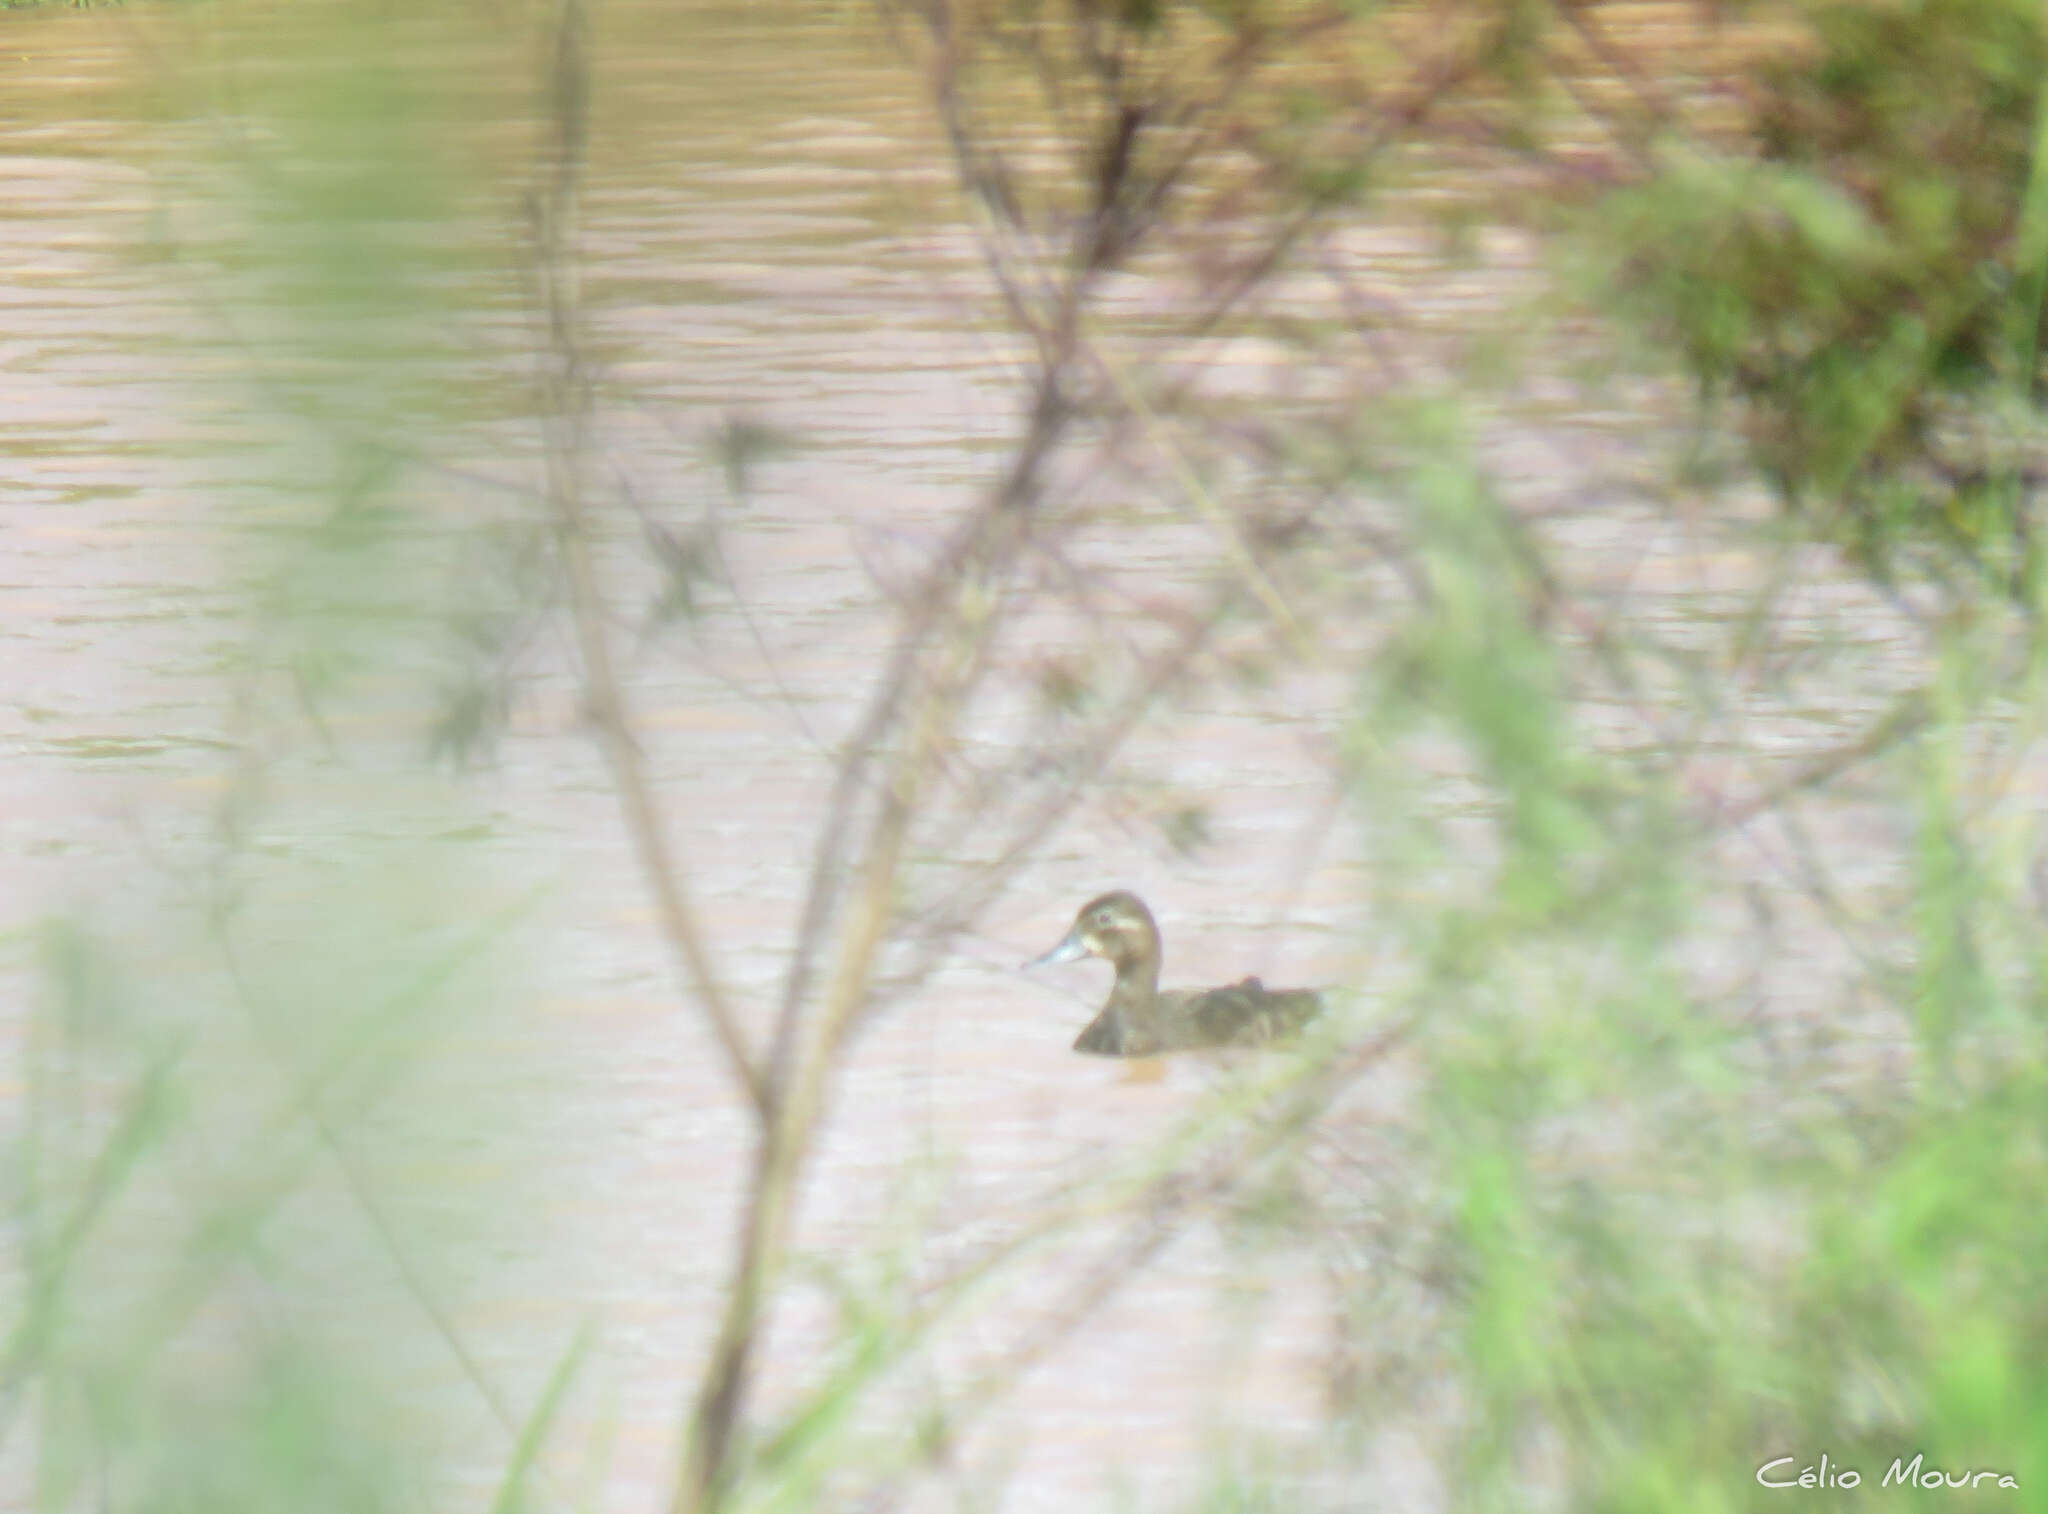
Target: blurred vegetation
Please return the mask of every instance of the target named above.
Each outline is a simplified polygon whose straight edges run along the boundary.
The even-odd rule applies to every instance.
[[[2042,472],[2042,293],[2048,273],[2048,183],[2042,180],[2042,81],[2048,77],[2048,19],[2024,0],[1926,0],[1926,4],[1816,4],[1800,12],[1808,35],[1760,62],[1742,81],[1749,121],[1734,141],[1668,136],[1643,183],[1606,201],[1600,228],[1625,310],[1667,335],[1705,395],[1738,399],[1750,456],[1782,498],[1824,536],[1850,544],[1869,570],[1888,574],[1902,549],[1964,562],[2025,603],[2038,568],[2030,495]]]
[[[1993,693],[1969,666],[1985,649],[1980,631],[1954,633],[1935,679],[1945,716],[1893,768],[1884,792],[1913,822],[1898,915],[1842,923],[1890,961],[1799,1039],[1749,1005],[1708,995],[1679,964],[1689,916],[1715,882],[1716,863],[1669,788],[1649,787],[1573,742],[1548,638],[1485,604],[1517,576],[1486,536],[1431,528],[1474,589],[1452,620],[1422,627],[1367,717],[1387,745],[1358,781],[1376,795],[1402,780],[1402,731],[1421,718],[1454,734],[1497,799],[1490,867],[1446,896],[1387,889],[1375,910],[1418,958],[1406,995],[1426,1009],[1427,1092],[1410,1170],[1401,1249],[1421,1254],[1413,1277],[1389,1281],[1380,1255],[1357,1269],[1348,1412],[1365,1425],[1404,1414],[1377,1385],[1447,1369],[1461,1386],[1457,1422],[1439,1442],[1454,1507],[1522,1507],[1536,1488],[1574,1508],[1767,1508],[1773,1496],[1751,1474],[1775,1457],[1861,1469],[1863,1489],[1800,1493],[1835,1508],[1883,1495],[1932,1504],[1954,1493],[1874,1491],[1896,1456],[1949,1470],[1994,1468],[2018,1479],[2020,1506],[2039,1507],[2048,1380],[2034,1363],[2048,1325],[2028,1260],[2041,1236],[2027,1196],[2047,1177],[2040,904],[2022,861],[2038,848],[2037,824],[2020,796],[1983,803],[1954,744],[1998,719],[2007,697],[2036,708],[2039,678]],[[1390,876],[1456,876],[1468,847],[1412,813],[1381,853]],[[1456,474],[1417,490],[1417,507],[1459,523],[1493,513]],[[1425,1340],[1394,1322],[1406,1314],[1435,1322]],[[1326,1211],[1305,1234],[1345,1228]],[[1881,1029],[1850,1029],[1874,1007]]]
[[[211,569],[240,625],[208,648],[221,673],[224,769],[148,838],[88,905],[41,927],[43,995],[28,1018],[6,1148],[15,1277],[0,1400],[12,1508],[397,1511],[445,1501],[435,1486],[475,1424],[424,1384],[463,1379],[507,1449],[504,1509],[518,1506],[534,1476],[515,1454],[523,1426],[549,1408],[515,1403],[482,1373],[461,1327],[546,1184],[515,1150],[548,1130],[547,1042],[518,965],[540,947],[534,899],[481,872],[451,836],[476,823],[473,802],[421,764],[380,757],[376,738],[417,683],[445,676],[442,627],[489,591],[465,543],[438,529],[414,462],[438,443],[450,412],[449,363],[476,279],[454,155],[472,142],[444,50],[422,45],[423,22],[332,7],[193,7],[141,21],[156,64],[136,102],[180,140],[156,165],[162,195],[150,273],[186,292],[235,360],[184,393],[190,452],[241,487],[221,489]]]
[[[710,428],[727,495],[685,523],[598,479],[588,421],[605,398],[576,297],[574,215],[591,92],[580,7],[555,8],[512,48],[476,18],[234,9],[207,45],[247,66],[159,78],[165,112],[218,127],[179,185],[202,210],[175,255],[235,327],[279,488],[255,549],[222,569],[249,586],[252,629],[231,696],[239,752],[201,862],[165,882],[177,924],[123,943],[82,919],[53,924],[9,1153],[19,1262],[0,1411],[42,1509],[401,1509],[466,1501],[429,1486],[454,1437],[403,1403],[400,1341],[435,1341],[496,1421],[495,1509],[564,1503],[542,1469],[589,1338],[569,1342],[521,1407],[490,1385],[397,1210],[433,1214],[453,1127],[495,1128],[447,1093],[469,1015],[504,1009],[520,909],[430,853],[379,845],[361,865],[280,862],[259,841],[280,814],[372,822],[442,783],[410,770],[370,796],[326,767],[389,714],[393,689],[433,691],[425,756],[486,763],[560,621],[690,1005],[720,1031],[758,1143],[717,1345],[677,1433],[678,1509],[872,1507],[961,1476],[959,1449],[1017,1382],[1190,1226],[1214,1226],[1244,1255],[1314,1256],[1328,1281],[1327,1423],[1303,1443],[1234,1430],[1200,1508],[1360,1508],[1396,1435],[1428,1469],[1437,1507],[1708,1510],[1771,1506],[1756,1469],[1779,1456],[1860,1468],[1865,1486],[1793,1495],[1824,1508],[1955,1496],[1875,1488],[1894,1457],[2015,1476],[2014,1508],[2048,1509],[2048,1304],[2037,1282],[2048,1168],[2048,987],[2036,770],[2045,691],[2036,526],[2048,225],[2047,20],[2025,0],[1631,8],[930,0],[881,10],[932,93],[1004,310],[1031,350],[1017,445],[911,590],[882,599],[901,633],[839,775],[781,1004],[743,1024],[695,921],[608,649],[714,613],[729,585],[720,513],[791,439],[747,421]],[[1336,671],[1356,697],[1330,764],[1374,867],[1359,926],[1386,949],[1299,1053],[1223,1082],[1161,1141],[935,1278],[912,1260],[944,1216],[921,1210],[869,1257],[790,1257],[795,1195],[846,1042],[971,929],[1132,728],[1219,679]],[[1489,449],[1489,419],[1557,377],[1559,331],[1599,359],[1660,466],[1623,511],[1598,498],[1545,515]],[[1040,654],[1022,612],[1067,591],[1077,543],[1123,542],[1161,520],[1211,529],[1197,610],[1114,623],[1090,657]],[[440,519],[429,466],[474,350],[515,367],[545,481],[482,524]],[[1383,225],[1433,233],[1431,277],[1455,280],[1496,228],[1544,249],[1461,318],[1483,338],[1460,350],[1345,279],[1344,236]],[[1588,523],[1630,538],[1691,531],[1747,573],[1737,606],[1684,619],[1609,589],[1572,544]],[[759,1408],[752,1344],[800,1284],[830,1296],[839,1331],[813,1382]],[[1005,677],[1034,692],[1028,748],[987,779],[957,761],[967,712]],[[1276,340],[1300,389],[1266,414],[1203,382],[1205,342]],[[1887,639],[1820,649],[1782,625],[1815,562]],[[984,1375],[948,1396],[922,1391],[929,1344],[964,1319],[1003,1338]],[[1815,840],[1838,804],[1869,834],[1881,880],[1850,891]],[[1162,781],[1144,808],[1175,852],[1200,857],[1213,836],[1206,807]],[[1053,458],[1106,455],[1157,513],[1070,489]],[[1073,1245],[1052,1309],[1014,1305],[1015,1264]],[[638,543],[641,600],[607,599],[592,543]],[[478,334],[525,268],[532,349]],[[1732,486],[1701,488],[1685,455],[1703,434],[1742,460]],[[480,181],[521,252],[477,261]],[[1175,293],[1135,324],[1106,313],[1132,277]],[[508,171],[494,120],[532,115],[534,163]],[[1757,521],[1741,487],[1761,479],[1781,508]],[[374,1308],[323,1309],[376,1275]]]

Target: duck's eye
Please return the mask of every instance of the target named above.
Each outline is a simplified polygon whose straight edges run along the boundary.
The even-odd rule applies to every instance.
[[[1112,922],[1112,917],[1110,912],[1106,910],[1099,910],[1091,918],[1091,923],[1098,928],[1107,928]]]

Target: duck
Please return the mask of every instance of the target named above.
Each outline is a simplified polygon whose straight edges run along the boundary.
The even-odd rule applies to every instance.
[[[1115,981],[1101,1011],[1072,1044],[1075,1052],[1111,1057],[1148,1058],[1179,1051],[1263,1045],[1296,1032],[1321,1011],[1321,994],[1311,989],[1268,989],[1256,976],[1213,989],[1159,991],[1162,939],[1151,911],[1134,892],[1115,889],[1083,904],[1066,936],[1048,952],[1024,964],[1025,971],[1095,955],[1116,967]]]

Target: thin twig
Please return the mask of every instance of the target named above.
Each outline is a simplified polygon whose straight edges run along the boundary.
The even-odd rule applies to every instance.
[[[584,479],[589,393],[582,353],[580,307],[571,233],[585,145],[588,83],[583,0],[559,0],[549,78],[556,130],[548,179],[533,205],[536,272],[547,337],[541,365],[545,404],[547,494],[566,571],[589,712],[614,780],[631,840],[653,897],[663,934],[676,955],[685,981],[716,1034],[733,1076],[765,1119],[768,1109],[766,1081],[746,1045],[732,1001],[722,985],[702,933],[674,843],[658,806],[611,652],[606,599],[597,581]]]

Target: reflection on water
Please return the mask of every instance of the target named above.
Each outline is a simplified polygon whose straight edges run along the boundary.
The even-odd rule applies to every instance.
[[[922,558],[964,493],[982,485],[1019,409],[1013,362],[914,86],[876,41],[806,6],[606,6],[584,247],[601,378],[597,455],[634,496],[693,517],[719,486],[701,439],[725,415],[752,414],[800,439],[724,524],[723,547],[737,597],[691,628],[640,638],[632,668],[651,762],[673,811],[734,990],[767,1020],[830,772],[826,753],[850,726],[888,628],[886,587]],[[237,232],[191,221],[206,200],[182,197],[213,125],[146,117],[144,77],[180,39],[178,21],[100,12],[4,18],[16,110],[0,131],[7,318],[0,330],[0,527],[8,547],[0,646],[11,695],[0,707],[0,891],[7,929],[133,878],[137,860],[196,844],[232,758],[230,680],[252,628],[240,576],[265,552],[262,522],[308,445],[283,434],[249,368],[278,362],[261,310],[219,300]],[[495,895],[549,885],[525,1032],[545,1037],[552,1076],[528,1156],[542,1210],[463,1284],[463,1323],[509,1402],[530,1405],[564,1342],[587,1317],[601,1329],[592,1380],[565,1417],[560,1446],[610,1441],[599,1507],[649,1508],[667,1482],[683,1400],[713,1315],[749,1131],[704,1030],[677,1002],[612,797],[556,662],[522,698],[498,766],[463,785],[364,791],[424,748],[428,713],[400,698],[333,733],[349,755],[341,776],[300,774],[312,798],[251,839],[273,855],[319,855],[411,835],[457,851]],[[1214,842],[1191,861],[1160,842],[1136,786],[1076,812],[981,939],[967,941],[924,990],[861,1040],[813,1175],[803,1242],[818,1251],[874,1242],[908,1207],[945,1215],[939,1240],[999,1235],[1051,1191],[1160,1130],[1205,1082],[1193,1067],[1146,1087],[1066,1050],[1102,985],[1088,966],[1029,980],[1013,970],[1102,887],[1139,888],[1167,925],[1169,982],[1355,981],[1358,889],[1344,838],[1331,834],[1327,773],[1348,686],[1338,679],[1213,702],[1135,740],[1128,765],[1159,793],[1201,796]],[[1230,1257],[1197,1226],[1074,1340],[1051,1351],[975,1443],[989,1467],[1011,1467],[1013,1507],[1062,1510],[1121,1486],[1151,1506],[1203,1474],[1211,1426],[1315,1433],[1319,1295],[1307,1263]],[[431,499],[459,521],[535,481],[512,205],[482,205],[468,304],[434,337],[455,422],[436,417]],[[812,1378],[834,1311],[801,1289],[771,1342],[770,1401]],[[1506,477],[1564,499],[1586,464],[1508,426],[1493,442]],[[483,1488],[508,1449],[482,1413],[449,1435]],[[1007,1342],[970,1331],[929,1365],[933,1382],[958,1381]],[[1182,595],[1171,532],[1148,538],[1153,597]],[[1232,381],[1257,392],[1272,354],[1245,350]],[[11,1004],[26,1002],[28,965],[18,942],[7,960]],[[424,1347],[414,1368],[429,1386],[460,1377]],[[527,58],[509,38],[485,61],[515,77]],[[491,1031],[473,1027],[472,1069],[495,1065]],[[1441,293],[1449,309],[1484,286],[1468,274]],[[483,135],[510,154],[525,128]]]

